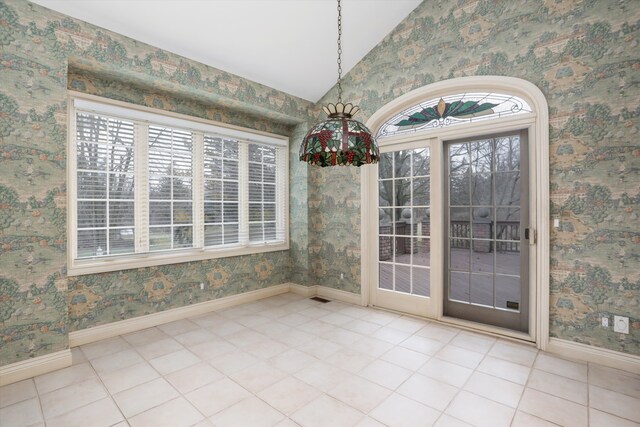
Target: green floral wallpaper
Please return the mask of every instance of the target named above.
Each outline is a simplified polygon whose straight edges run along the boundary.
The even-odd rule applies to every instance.
[[[0,360],[5,364],[68,348],[68,332],[288,281],[309,285],[318,284],[360,293],[360,172],[355,168],[312,168],[296,160],[300,140],[318,116],[321,103],[335,100],[335,87],[318,105],[62,15],[23,0],[0,0],[0,309]],[[640,114],[640,8],[636,3],[601,0],[528,0],[520,2],[479,0],[425,1],[343,78],[344,98],[363,107],[362,121],[391,100],[411,90],[436,81],[464,75],[509,75],[532,81],[546,94],[550,107],[551,212],[561,220],[561,227],[551,235],[551,333],[555,337],[640,355],[640,211],[638,122]],[[75,90],[291,136],[290,209],[291,251],[69,278],[66,277],[66,159],[67,87]],[[630,335],[620,335],[598,326],[600,315],[627,315],[632,319]]]
[[[306,101],[64,16],[23,0],[0,1],[0,275],[0,360],[5,364],[68,348],[68,332],[282,283],[289,281],[292,260],[287,251],[68,278],[66,272],[66,154],[67,88],[78,91],[275,133],[297,137],[304,122],[309,121],[313,105]],[[306,248],[306,217],[294,214],[292,222],[292,247]],[[292,185],[306,181],[306,169],[292,162]],[[292,207],[302,207],[306,202],[304,185]]]
[[[550,328],[552,336],[633,354],[640,355],[640,147],[638,140],[640,121],[640,9],[638,2],[621,2],[605,0],[447,1],[424,1],[343,79],[343,99],[361,105],[365,119],[385,104],[408,91],[436,81],[467,75],[501,75],[518,77],[536,84],[546,96],[550,109],[550,171],[552,216],[560,218],[561,227],[551,234],[551,263]],[[334,168],[311,170],[309,207],[311,267],[316,279],[336,288],[358,292],[359,280],[353,266],[359,257],[359,212],[354,197],[360,192],[358,175],[346,169],[336,177]],[[599,326],[601,315],[630,316],[630,335],[621,335]],[[320,103],[333,101],[336,97],[334,88]]]

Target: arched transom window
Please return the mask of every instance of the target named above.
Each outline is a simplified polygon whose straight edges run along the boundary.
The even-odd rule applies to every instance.
[[[381,126],[376,137],[381,138],[389,136],[415,132],[426,129],[449,126],[466,123],[492,119],[532,112],[532,108],[524,99],[507,94],[482,92],[475,92],[471,93],[462,93],[435,98],[420,103],[402,111],[392,117]]]

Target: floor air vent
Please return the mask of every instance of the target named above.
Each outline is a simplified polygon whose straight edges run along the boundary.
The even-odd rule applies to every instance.
[[[320,297],[316,296],[309,299],[316,301],[323,303],[327,303],[331,301],[330,300]]]

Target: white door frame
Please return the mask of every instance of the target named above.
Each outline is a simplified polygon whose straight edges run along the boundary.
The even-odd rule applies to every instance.
[[[436,140],[431,145],[431,221],[441,224],[432,227],[432,248],[442,248],[444,239],[442,218],[443,194],[443,141],[485,134],[522,129],[527,129],[529,133],[530,226],[534,231],[535,239],[531,239],[530,258],[530,309],[529,334],[521,333],[443,316],[442,287],[444,282],[442,251],[432,250],[431,296],[435,303],[435,320],[442,321],[506,336],[535,342],[539,349],[546,350],[549,340],[549,159],[548,105],[542,92],[532,83],[518,78],[498,76],[474,76],[445,80],[416,89],[386,104],[370,117],[366,124],[375,134],[385,121],[402,110],[427,100],[443,96],[475,91],[492,92],[512,94],[526,100],[534,112],[489,120],[463,124],[442,128],[433,128],[411,134],[388,137],[378,141],[384,145],[394,145],[417,140]],[[378,285],[371,280],[377,275],[371,273],[377,266],[377,168],[363,167],[361,171],[361,256],[361,305],[371,304],[371,287]]]

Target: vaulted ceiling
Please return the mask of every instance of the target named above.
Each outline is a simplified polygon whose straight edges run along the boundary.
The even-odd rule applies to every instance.
[[[132,38],[266,85],[313,102],[317,101],[335,84],[337,76],[337,2],[332,0],[111,0],[32,0],[38,4]],[[358,62],[419,4],[421,0],[343,0],[343,55],[342,66],[344,75]]]

